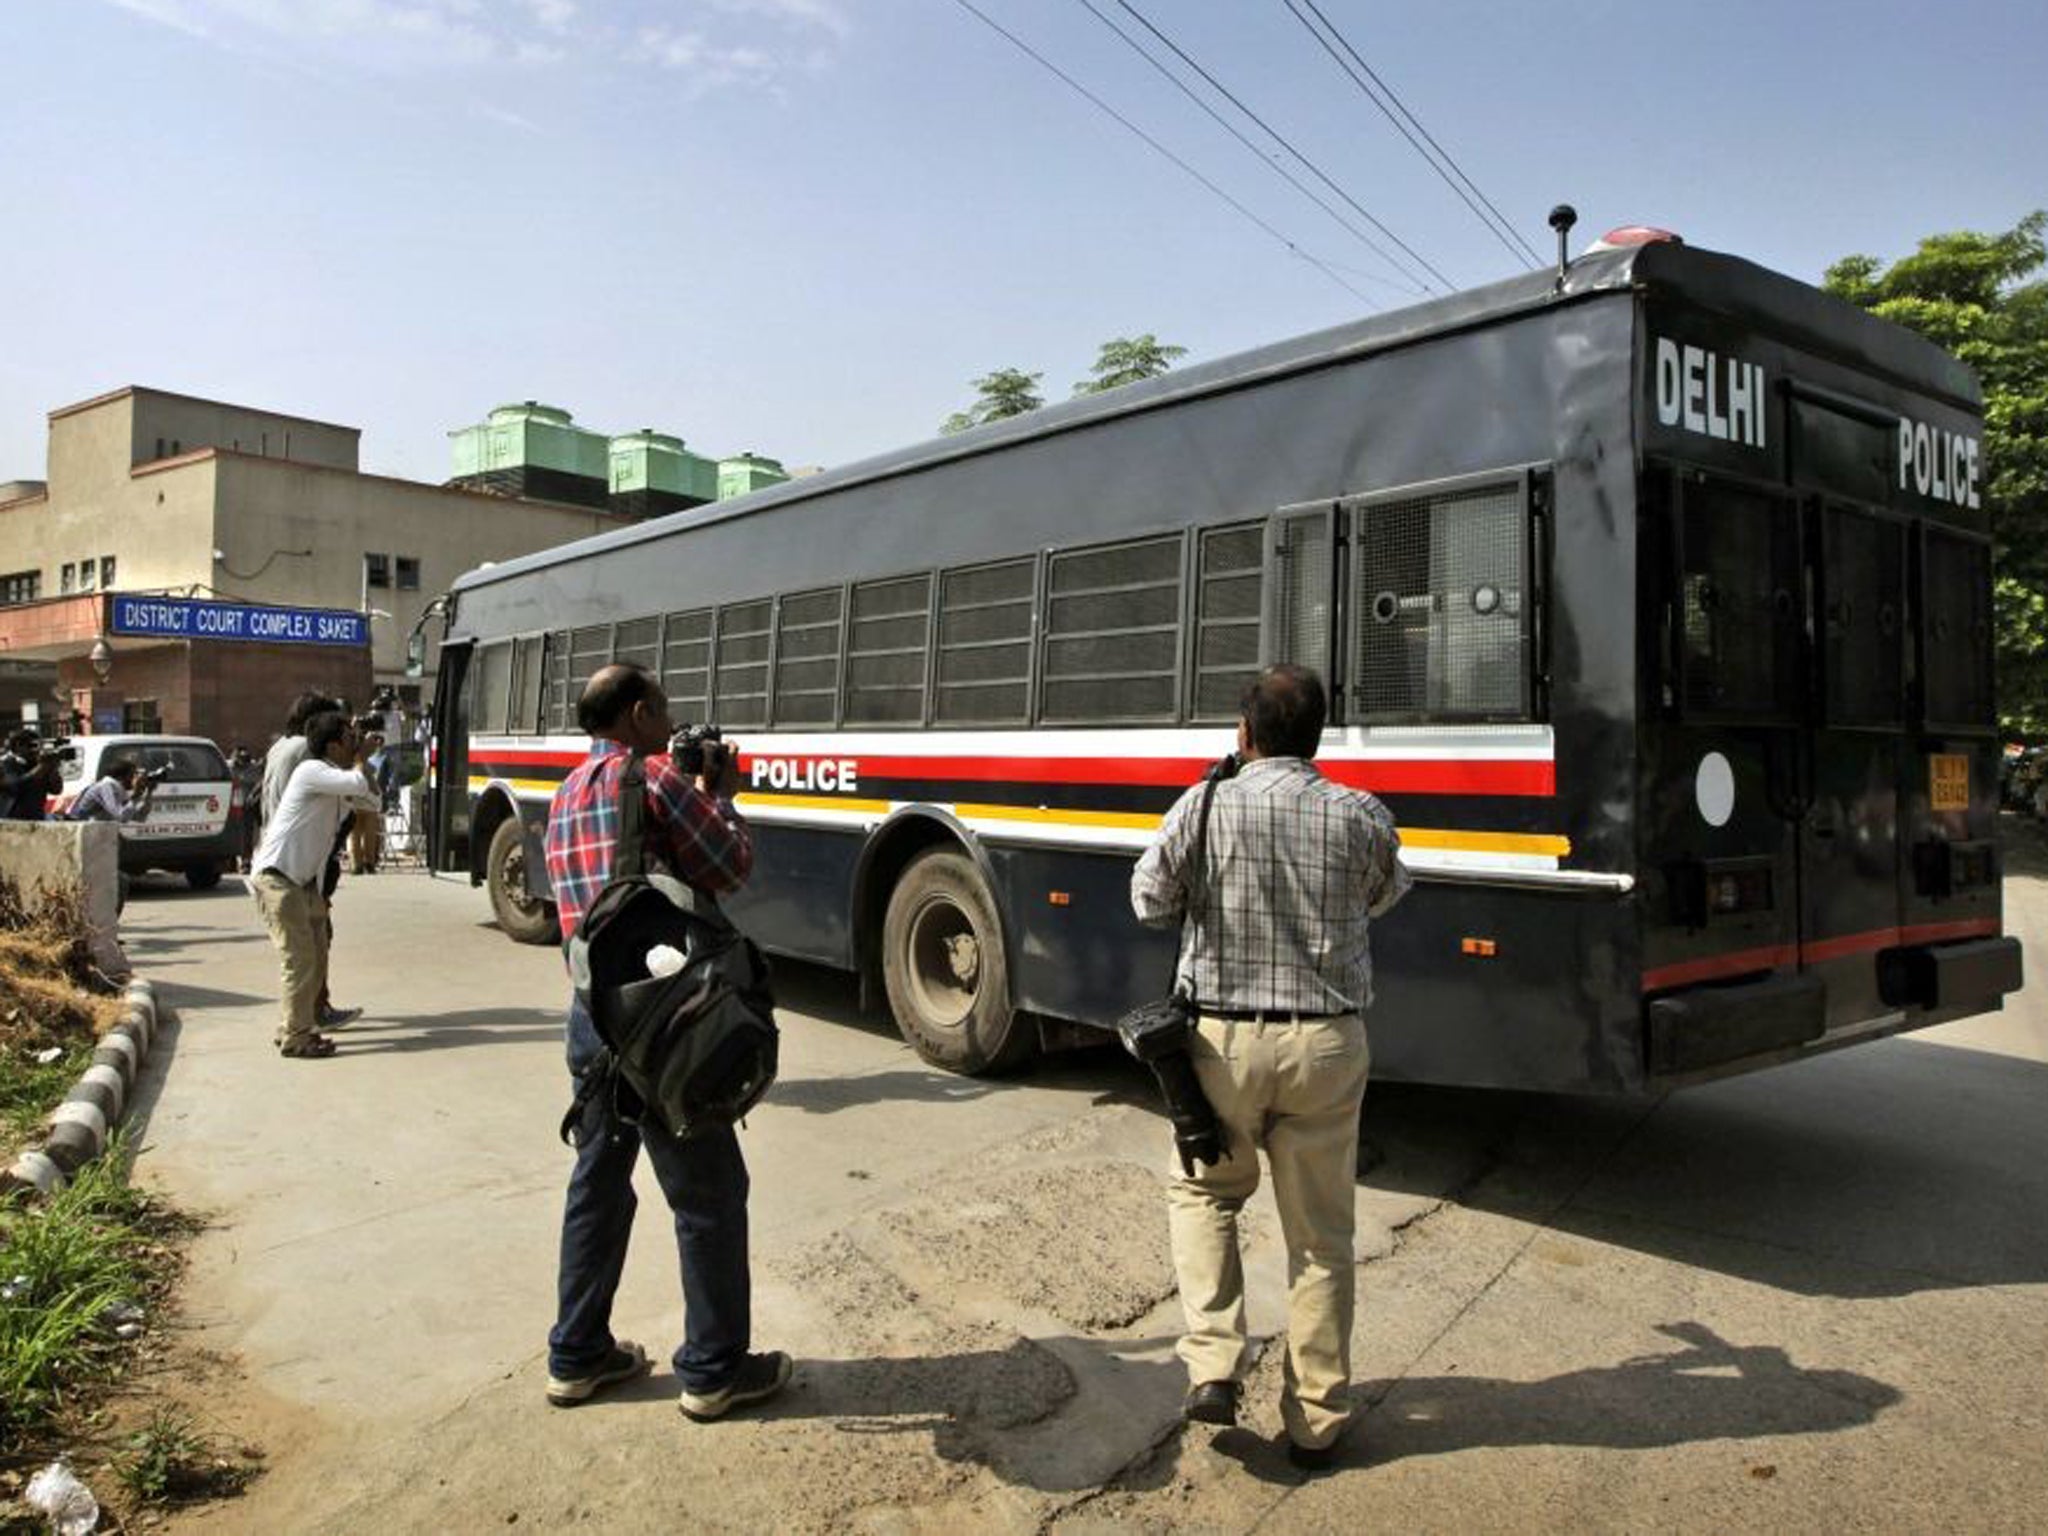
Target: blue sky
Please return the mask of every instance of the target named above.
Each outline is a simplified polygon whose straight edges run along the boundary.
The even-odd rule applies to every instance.
[[[361,425],[365,468],[435,480],[448,474],[448,433],[508,399],[543,398],[604,431],[664,428],[711,454],[757,449],[796,464],[844,462],[928,436],[990,367],[1043,369],[1048,397],[1063,398],[1106,337],[1149,330],[1206,358],[1403,302],[1380,259],[1202,116],[1077,0],[974,0],[1343,279],[1353,292],[1204,190],[950,0],[0,0],[0,477],[42,474],[47,410],[125,383],[143,383]],[[1518,3],[1320,1],[1324,12],[1539,251],[1553,202],[1580,208],[1578,245],[1617,223],[1654,222],[1809,280],[1849,250],[1896,257],[1935,229],[2004,227],[2048,199],[2048,8],[2018,0]],[[1133,4],[1458,286],[1505,275],[1511,256],[1401,141],[1279,0],[1133,0]]]

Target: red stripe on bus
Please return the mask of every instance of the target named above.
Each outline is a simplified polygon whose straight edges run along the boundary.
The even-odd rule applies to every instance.
[[[1897,946],[1926,944],[1961,938],[1996,935],[2001,927],[1996,918],[1978,918],[1883,929],[1816,940],[1802,946],[1803,959],[1817,963]]]
[[[1683,961],[1643,971],[1640,989],[1646,992],[1768,969],[1800,961],[1812,965],[1895,947],[1936,943],[1956,939],[1995,935],[2001,930],[1997,918],[1978,918],[1877,929],[1814,940],[1801,945],[1774,945]]]
[[[987,783],[1081,784],[1181,788],[1197,782],[1210,761],[1202,758],[1101,758],[925,756],[846,754],[857,762],[859,773],[866,778]],[[1333,782],[1386,794],[1489,795],[1548,797],[1556,793],[1554,762],[1546,760],[1420,759],[1380,760],[1331,759],[1318,764]],[[473,750],[477,762],[508,766],[571,767],[584,760],[581,752],[489,748]],[[836,753],[786,754],[791,762],[834,761]],[[757,756],[783,757],[771,750],[742,755],[743,768]]]
[[[1799,949],[1793,944],[1780,944],[1675,962],[1644,971],[1641,977],[1641,990],[1647,992],[1769,969],[1797,962]]]

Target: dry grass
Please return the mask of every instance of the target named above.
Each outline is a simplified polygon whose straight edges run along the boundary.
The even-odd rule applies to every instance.
[[[54,1107],[89,1060],[95,1042],[119,1020],[119,1000],[91,960],[90,935],[80,900],[51,899],[31,913],[11,884],[0,879],[0,1165],[4,1163],[32,1128]],[[54,1050],[52,1060],[38,1060]]]

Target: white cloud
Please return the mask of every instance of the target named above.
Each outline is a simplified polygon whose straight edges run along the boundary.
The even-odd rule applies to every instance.
[[[137,17],[231,49],[380,70],[537,69],[581,65],[600,72],[626,64],[684,73],[692,93],[723,87],[778,87],[782,78],[827,68],[835,44],[850,34],[852,24],[836,0],[103,0]]]

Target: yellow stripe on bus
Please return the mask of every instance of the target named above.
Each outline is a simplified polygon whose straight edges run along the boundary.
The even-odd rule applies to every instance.
[[[1414,828],[1401,828],[1403,845],[1413,849],[1565,857],[1571,853],[1571,839],[1562,835]],[[967,803],[956,803],[952,810],[966,820],[1020,822],[1040,825],[1142,830],[1157,829],[1163,818],[1159,814]],[[887,815],[893,807],[890,800],[748,792],[735,797],[737,805],[790,810],[815,810]],[[551,793],[556,786],[545,781],[506,780],[514,789]],[[483,788],[490,780],[472,779],[471,789]]]
[[[1016,806],[957,803],[953,808],[960,817],[972,820],[1003,820],[1046,824],[1154,830],[1163,819],[1161,815],[1145,813],[1102,812],[1067,809],[1048,809]]]
[[[1558,835],[1424,829],[1402,827],[1400,836],[1404,847],[1437,850],[1528,854],[1563,857],[1571,853],[1570,838]]]
[[[885,815],[891,810],[891,801],[871,799],[756,793],[746,792],[735,796],[735,804],[742,809],[755,805],[775,808],[844,811]]]
[[[488,787],[493,783],[505,784],[516,792],[536,794],[551,797],[560,786],[558,781],[513,778],[507,779],[494,779],[482,777],[473,777],[467,783],[472,794]]]

